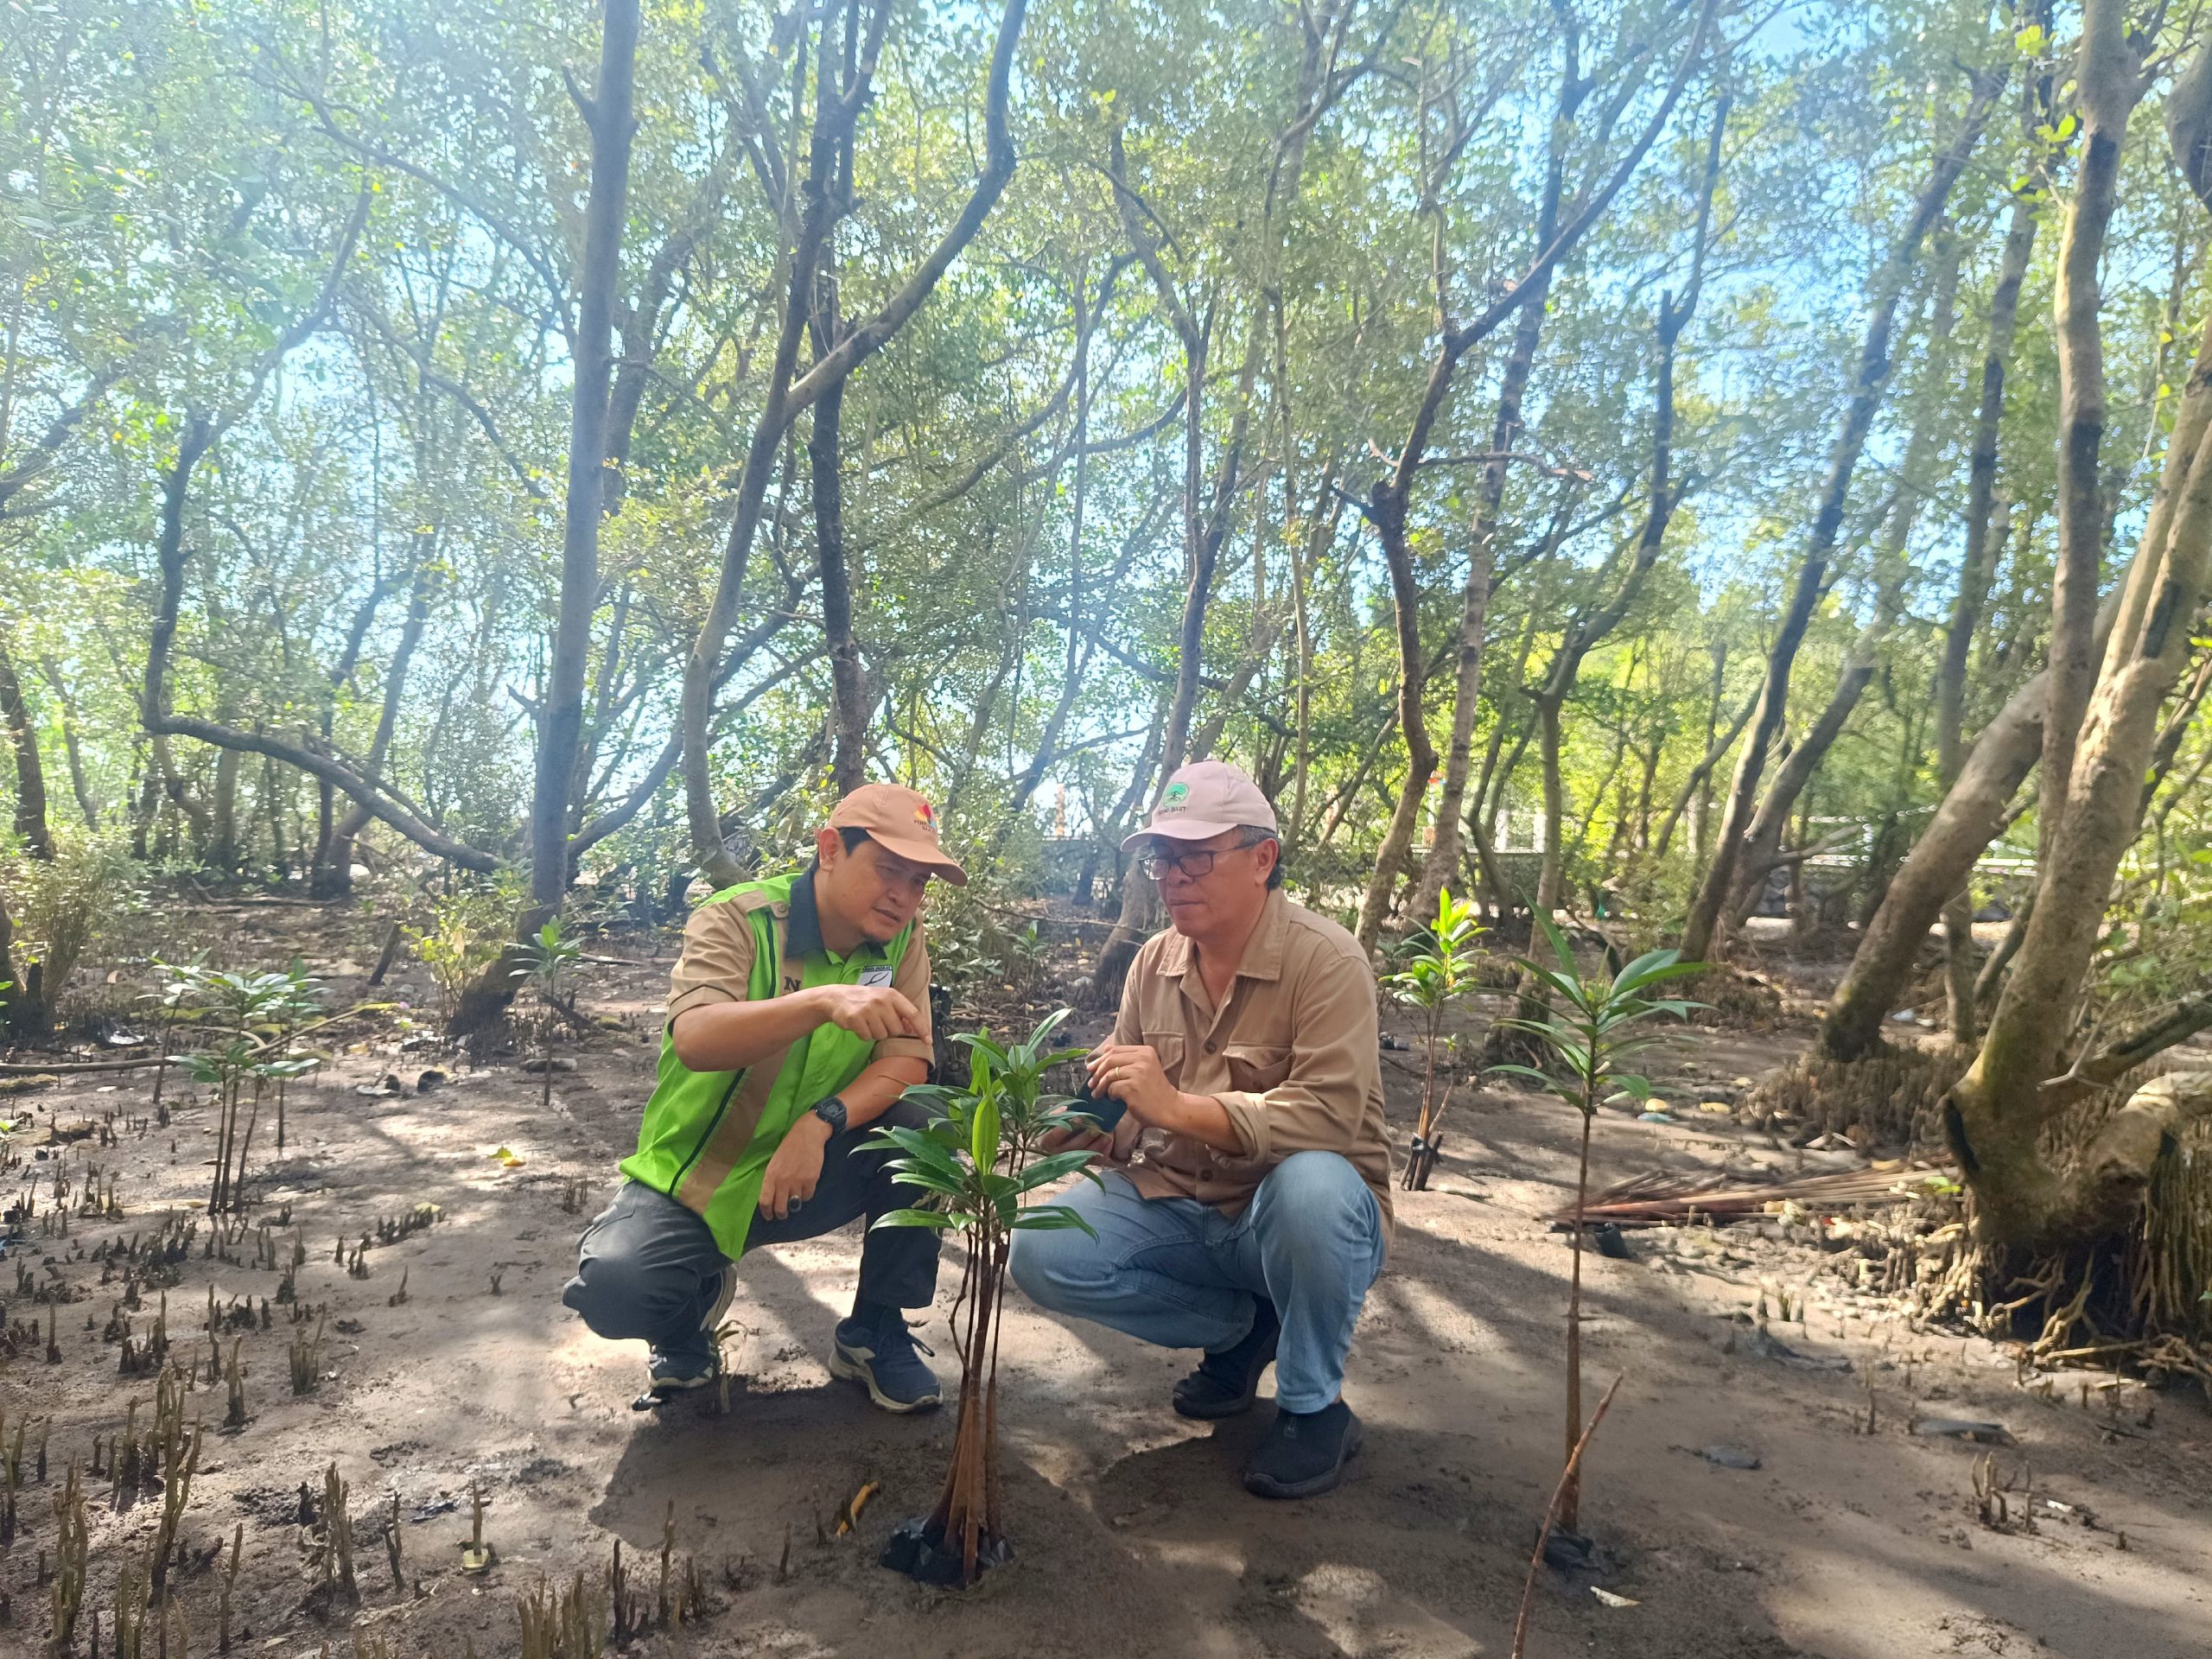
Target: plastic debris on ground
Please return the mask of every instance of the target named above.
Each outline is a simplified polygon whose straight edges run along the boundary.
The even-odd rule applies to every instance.
[[[1991,1421],[1945,1418],[1927,1418],[1915,1421],[1910,1433],[1919,1437],[1961,1439],[1986,1445],[2013,1446],[2018,1444],[2017,1439],[2003,1425]]]

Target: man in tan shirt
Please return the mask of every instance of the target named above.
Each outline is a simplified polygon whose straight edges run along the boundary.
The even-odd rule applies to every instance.
[[[1173,1408],[1183,1416],[1212,1420],[1249,1409],[1267,1365],[1277,1367],[1275,1426],[1243,1471],[1246,1487],[1263,1497],[1301,1497],[1330,1490],[1360,1444],[1361,1425],[1340,1397],[1344,1368],[1363,1300],[1382,1265],[1391,1217],[1374,976],[1353,937],[1283,894],[1276,815],[1258,786],[1232,766],[1202,761],[1173,774],[1147,828],[1128,838],[1159,884],[1172,928],[1147,941],[1130,966],[1113,1037],[1089,1058],[1090,1096],[1127,1108],[1110,1134],[1091,1137],[1104,1171],[1097,1185],[1078,1184],[1066,1201],[1093,1228],[1016,1234],[1010,1272],[1032,1300],[1163,1345],[1203,1349],[1201,1364],[1174,1389]]]

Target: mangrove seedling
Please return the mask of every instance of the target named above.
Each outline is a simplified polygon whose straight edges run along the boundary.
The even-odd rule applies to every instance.
[[[289,1370],[292,1393],[296,1395],[313,1391],[319,1382],[320,1350],[323,1331],[322,1319],[318,1316],[314,1337],[310,1339],[303,1328],[296,1332],[289,1350]]]
[[[242,1428],[247,1421],[240,1354],[241,1339],[233,1338],[226,1373],[227,1395],[225,1426],[233,1429]]]
[[[64,1656],[72,1651],[74,1629],[84,1599],[89,1556],[89,1530],[84,1491],[74,1460],[68,1466],[63,1491],[54,1497],[56,1531],[54,1577],[51,1581],[51,1616],[48,1651]]]
[[[350,1519],[346,1505],[349,1486],[339,1475],[334,1460],[327,1469],[322,1506],[323,1538],[322,1586],[326,1597],[340,1598],[350,1605],[359,1603],[359,1595],[353,1568]]]
[[[178,1025],[190,1015],[187,1005],[193,1001],[200,983],[200,957],[196,956],[190,963],[173,964],[156,957],[150,963],[158,976],[157,989],[143,994],[139,1000],[152,1004],[158,1050],[152,1103],[157,1125],[168,1128],[170,1118],[165,1098],[166,1075]]]
[[[554,1040],[564,1008],[566,980],[583,956],[582,943],[563,931],[558,917],[548,918],[536,934],[522,941],[518,949],[519,965],[512,970],[514,977],[529,984],[537,1005],[543,1077],[541,1112],[549,1111],[554,1068]]]
[[[485,1542],[483,1526],[484,1504],[480,1484],[472,1482],[470,1495],[472,1516],[472,1531],[470,1542],[462,1548],[461,1558],[462,1570],[473,1575],[487,1571],[492,1562],[492,1551]]]
[[[242,1554],[243,1525],[242,1521],[235,1526],[228,1564],[219,1581],[218,1655],[225,1655],[230,1652],[232,1641],[232,1603]]]
[[[1395,999],[1420,1011],[1423,1019],[1426,1059],[1421,1107],[1401,1184],[1408,1191],[1426,1190],[1440,1145],[1440,1123],[1452,1089],[1448,1066],[1441,1094],[1437,1088],[1439,1052],[1446,1041],[1440,1030],[1446,1008],[1477,988],[1473,941],[1483,933],[1477,902],[1454,899],[1447,888],[1440,891],[1437,914],[1432,925],[1409,938],[1397,957],[1402,967],[1382,981]]]
[[[254,1066],[253,1046],[249,1039],[236,1036],[218,1049],[194,1054],[188,1064],[193,1081],[213,1091],[217,1115],[217,1157],[208,1203],[209,1214],[216,1217],[232,1206],[232,1162],[237,1147],[239,1107],[243,1081]]]
[[[580,1570],[568,1586],[549,1586],[543,1580],[517,1603],[521,1628],[521,1659],[594,1659],[601,1651],[608,1626],[607,1611]]]
[[[1686,1019],[1694,1002],[1649,996],[1648,992],[1663,982],[1703,971],[1704,964],[1683,963],[1678,950],[1654,950],[1625,964],[1612,978],[1582,976],[1564,933],[1547,918],[1537,918],[1557,960],[1550,968],[1523,958],[1517,964],[1530,982],[1543,987],[1559,1000],[1559,1011],[1548,1018],[1500,1020],[1535,1039],[1554,1060],[1554,1073],[1511,1063],[1491,1067],[1492,1071],[1521,1077],[1567,1103],[1581,1114],[1576,1198],[1570,1234],[1572,1265],[1567,1320],[1565,1446],[1570,1459],[1582,1437],[1580,1319],[1581,1272],[1592,1128],[1599,1103],[1624,1097],[1643,1103],[1652,1095],[1647,1078],[1622,1070],[1622,1062],[1657,1040],[1648,1023],[1658,1014]],[[1579,1522],[1580,1471],[1572,1470],[1556,1513],[1560,1529],[1573,1533]]]
[[[182,1557],[182,1518],[189,1500],[191,1484],[200,1455],[201,1440],[200,1427],[196,1422],[188,1445],[180,1458],[173,1446],[163,1475],[162,1510],[156,1532],[151,1563],[152,1586],[157,1592],[163,1587],[172,1557]]]
[[[271,988],[263,1008],[275,1055],[271,1073],[276,1083],[276,1150],[281,1158],[285,1149],[287,1086],[290,1078],[315,1070],[322,1063],[320,1056],[295,1053],[291,1046],[302,1026],[321,1011],[321,982],[308,975],[302,962],[296,959],[276,985]]]
[[[925,1581],[973,1585],[985,1567],[1011,1557],[1001,1522],[995,1431],[998,1325],[1012,1233],[1020,1230],[1090,1227],[1076,1211],[1060,1204],[1024,1205],[1023,1199],[1084,1166],[1094,1154],[1086,1150],[1047,1151],[1042,1142],[1052,1132],[1090,1128],[1069,1111],[1073,1097],[1047,1092],[1044,1080],[1052,1069],[1077,1058],[1082,1050],[1050,1048],[1052,1037],[1072,1011],[1064,1008],[1045,1019],[1025,1042],[1001,1046],[983,1032],[955,1036],[972,1054],[967,1086],[923,1085],[906,1092],[937,1113],[928,1128],[887,1127],[868,1144],[897,1154],[889,1161],[894,1179],[926,1195],[921,1205],[889,1212],[875,1226],[918,1226],[964,1234],[967,1262],[956,1313],[962,1375],[950,1468],[934,1510],[900,1526],[883,1555],[883,1564]]]

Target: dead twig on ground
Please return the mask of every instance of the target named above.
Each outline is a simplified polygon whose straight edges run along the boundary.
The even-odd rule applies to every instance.
[[[1528,1629],[1536,1580],[1543,1560],[1544,1550],[1560,1508],[1578,1472],[1584,1452],[1607,1412],[1626,1375],[1618,1374],[1603,1395],[1568,1459],[1545,1512],[1526,1576],[1511,1644],[1510,1659],[1523,1659]]]

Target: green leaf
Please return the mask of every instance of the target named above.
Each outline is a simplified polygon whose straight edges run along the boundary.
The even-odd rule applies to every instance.
[[[1707,963],[1674,962],[1660,965],[1630,980],[1615,985],[1612,994],[1616,998],[1636,995],[1650,986],[1669,980],[1701,975],[1708,970]]]
[[[1063,1007],[1046,1016],[1033,1031],[1027,1045],[1033,1052],[1043,1050],[1052,1036],[1074,1013],[1071,1007]]]
[[[1000,1151],[1001,1114],[995,1097],[987,1095],[977,1100],[970,1133],[970,1154],[979,1172],[987,1171],[996,1163]]]
[[[963,1213],[908,1208],[888,1211],[872,1223],[870,1230],[901,1227],[919,1227],[942,1231],[972,1224],[974,1217]]]
[[[938,1193],[957,1199],[967,1198],[971,1189],[965,1178],[948,1179],[935,1171],[906,1165],[893,1166],[892,1176],[894,1184]]]
[[[1007,1050],[991,1039],[986,1032],[956,1033],[951,1039],[969,1046],[972,1052],[994,1062],[998,1069],[1004,1070],[1008,1058]]]
[[[1093,1160],[1096,1154],[1091,1149],[1078,1149],[1060,1152],[1039,1159],[1026,1166],[1016,1179],[1021,1192],[1026,1192],[1050,1185]]]
[[[1008,1224],[1014,1230],[1079,1230],[1094,1238],[1097,1236],[1096,1230],[1080,1213],[1067,1205],[1049,1205],[1035,1206],[1021,1211]]]
[[[1508,1063],[1501,1063],[1485,1068],[1486,1074],[1500,1074],[1522,1077],[1534,1082],[1547,1090],[1555,1090],[1558,1086],[1554,1079],[1542,1071],[1524,1065]]]

